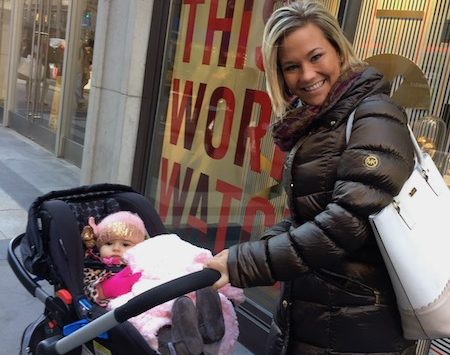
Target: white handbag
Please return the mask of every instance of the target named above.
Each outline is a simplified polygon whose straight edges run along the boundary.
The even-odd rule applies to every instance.
[[[369,218],[393,285],[402,322],[404,337],[408,339],[433,339],[450,337],[450,191],[430,156],[422,152],[410,128],[408,126],[414,147],[416,162],[415,169],[391,204]],[[349,140],[353,123],[354,111],[349,117],[346,129],[346,139]]]

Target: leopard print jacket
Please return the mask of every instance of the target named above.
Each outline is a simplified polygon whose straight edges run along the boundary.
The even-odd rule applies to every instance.
[[[116,274],[118,272],[126,265],[121,263],[120,265],[111,267],[103,263],[98,253],[90,249],[86,251],[84,264],[85,266],[83,270],[84,276],[83,285],[84,293],[90,301],[95,303],[105,308],[109,302],[109,299],[100,299],[97,287],[100,283]]]

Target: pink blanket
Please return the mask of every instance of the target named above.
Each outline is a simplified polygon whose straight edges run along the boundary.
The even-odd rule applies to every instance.
[[[133,285],[132,291],[110,301],[108,308],[112,309],[118,307],[140,293],[171,280],[203,269],[204,262],[213,256],[210,251],[193,245],[184,241],[175,234],[166,234],[151,238],[139,244],[128,250],[124,257],[133,272],[141,272],[142,275],[138,282]],[[219,290],[225,324],[225,334],[216,352],[217,354],[224,355],[232,352],[239,333],[238,324],[234,307],[230,300],[237,306],[244,301],[245,297],[242,290],[228,285]],[[129,320],[140,332],[154,350],[158,349],[157,333],[160,328],[171,323],[171,311],[174,299],[151,309]],[[187,295],[195,302],[195,291]]]

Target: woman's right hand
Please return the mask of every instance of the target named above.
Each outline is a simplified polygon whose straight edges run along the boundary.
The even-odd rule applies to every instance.
[[[218,289],[224,286],[229,283],[229,277],[227,265],[228,256],[229,252],[228,249],[224,249],[224,250],[217,254],[212,258],[206,261],[205,266],[207,268],[213,269],[218,271],[222,274],[219,280],[213,284],[213,288]]]

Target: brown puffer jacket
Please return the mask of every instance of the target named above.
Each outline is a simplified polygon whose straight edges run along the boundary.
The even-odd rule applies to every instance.
[[[414,344],[402,338],[400,321],[390,281],[368,221],[368,216],[390,203],[412,171],[414,165],[413,150],[406,124],[406,115],[388,96],[380,73],[369,67],[337,104],[322,117],[317,117],[285,159],[284,182],[292,217],[290,223],[285,221],[267,232],[264,239],[232,246],[229,251],[228,266],[232,286],[247,287],[272,284],[276,281],[284,281],[279,306],[272,327],[268,354],[275,354],[398,354]],[[356,109],[350,141],[346,143],[345,132],[348,115]]]

